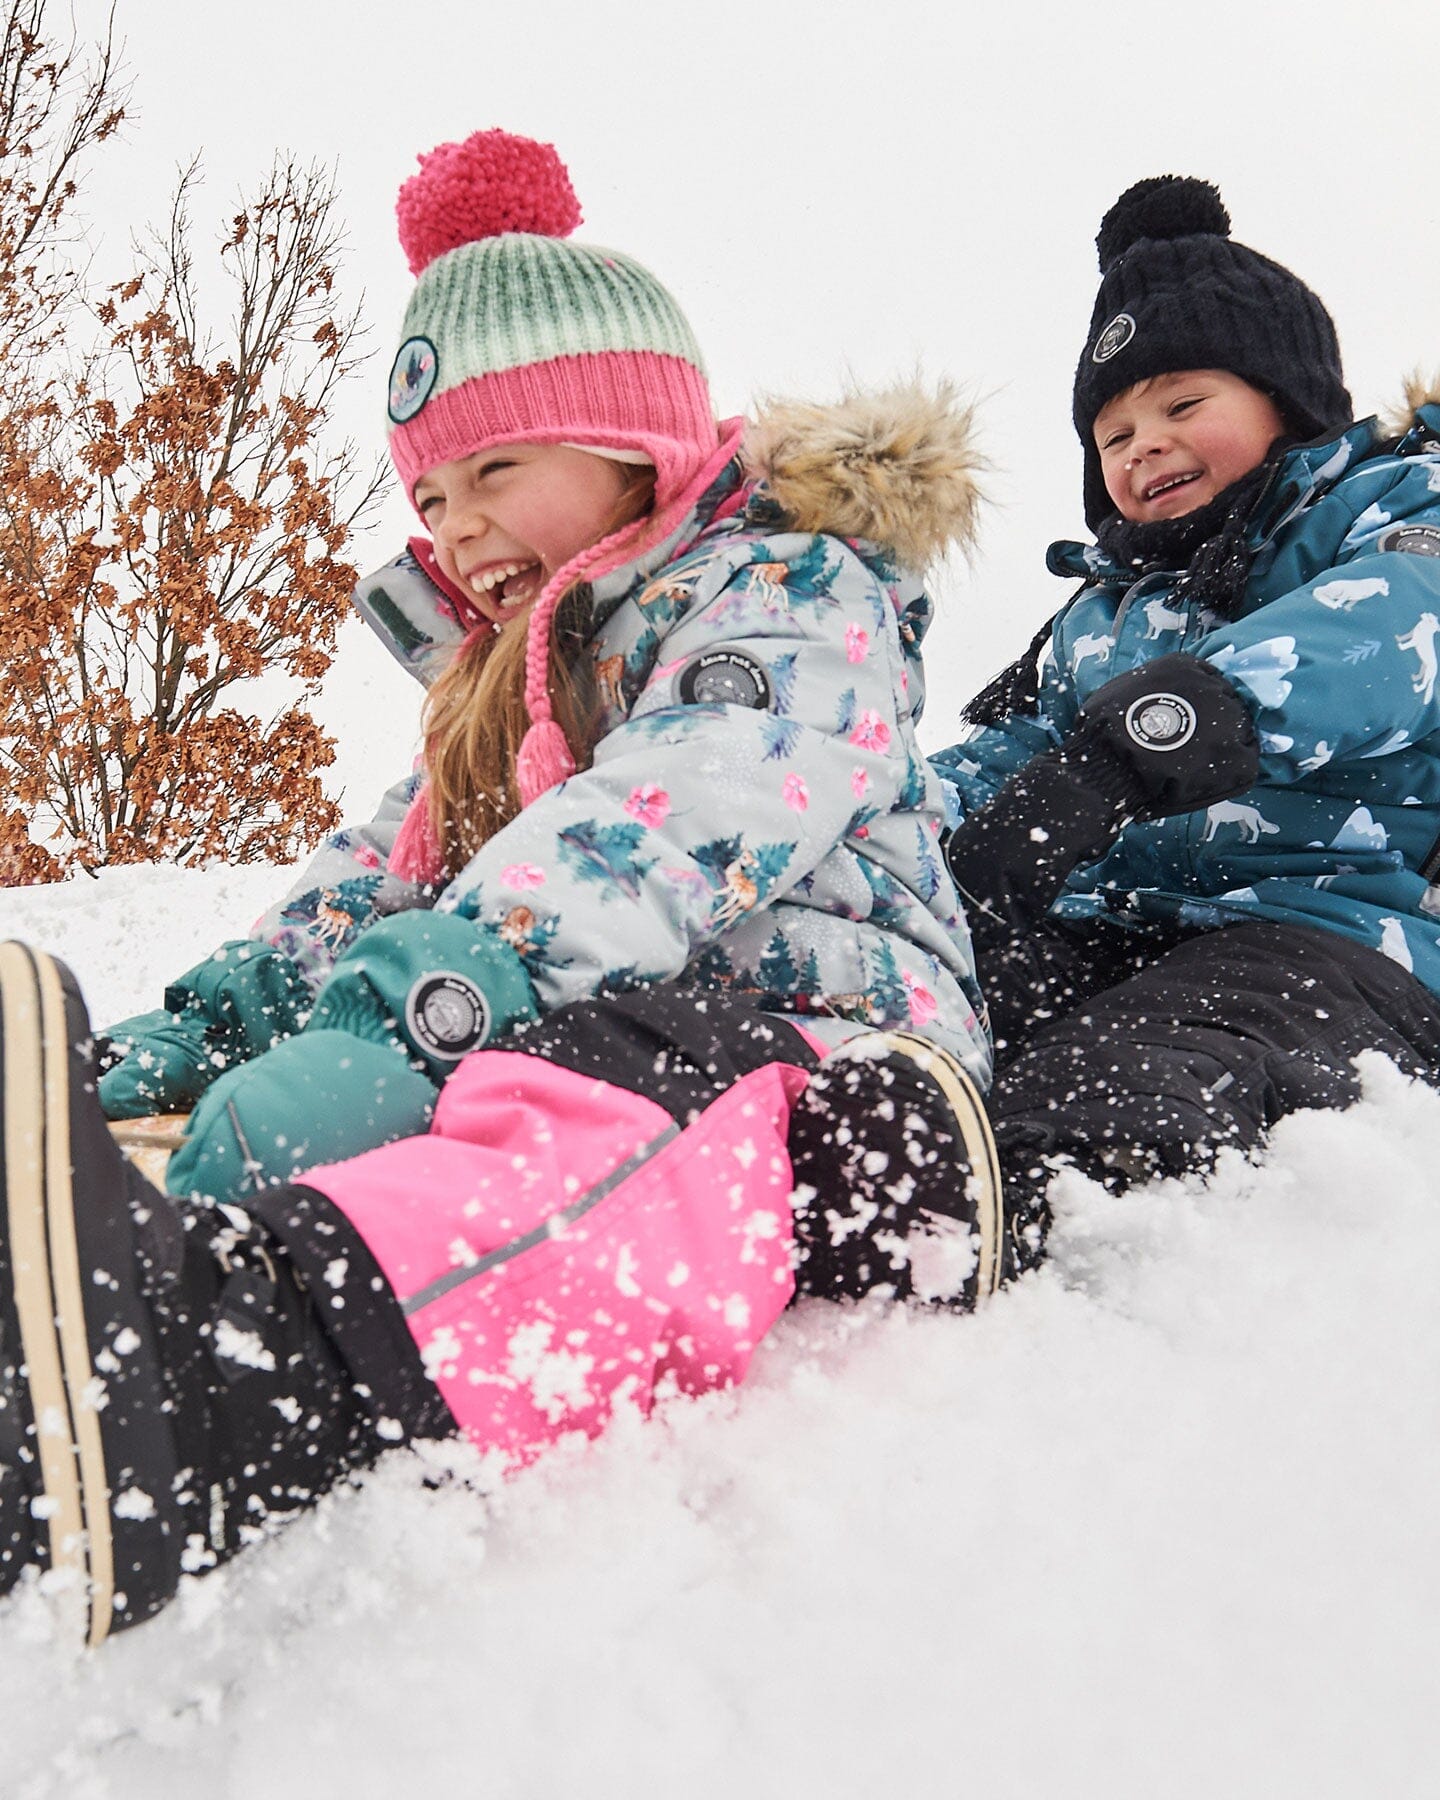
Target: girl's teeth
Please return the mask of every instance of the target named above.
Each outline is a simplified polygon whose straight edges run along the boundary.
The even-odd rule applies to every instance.
[[[537,566],[532,563],[513,563],[495,566],[471,578],[471,586],[480,594],[488,594],[511,578]]]

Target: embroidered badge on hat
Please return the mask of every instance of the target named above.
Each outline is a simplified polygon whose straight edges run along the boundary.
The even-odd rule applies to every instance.
[[[405,1002],[405,1023],[411,1039],[439,1061],[457,1060],[487,1040],[491,1021],[490,1008],[484,993],[471,979],[449,970],[425,976],[414,984]]]
[[[1413,524],[1394,528],[1377,539],[1375,548],[1379,551],[1394,551],[1440,558],[1440,528],[1431,525]]]
[[[772,695],[770,679],[763,665],[754,658],[738,650],[719,648],[697,655],[678,673],[676,691],[685,704],[729,704],[755,709],[769,708]]]
[[[1105,327],[1098,338],[1091,359],[1097,364],[1103,364],[1112,359],[1135,335],[1137,328],[1135,320],[1130,314],[1122,312],[1114,317]]]
[[[1133,703],[1125,714],[1125,727],[1132,739],[1145,749],[1163,753],[1179,749],[1193,737],[1196,727],[1196,714],[1190,704],[1179,696],[1166,692],[1157,692],[1143,697]]]
[[[388,393],[388,411],[390,419],[397,424],[406,423],[420,411],[432,393],[438,374],[438,354],[433,343],[426,337],[417,336],[407,339],[401,346],[392,365]]]

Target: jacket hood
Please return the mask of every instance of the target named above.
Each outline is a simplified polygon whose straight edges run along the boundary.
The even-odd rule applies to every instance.
[[[872,393],[853,393],[830,406],[780,399],[765,401],[746,433],[742,451],[748,475],[763,483],[778,507],[798,530],[869,540],[894,555],[904,566],[921,573],[953,547],[968,553],[973,549],[983,492],[978,479],[986,464],[974,445],[973,408],[961,401],[950,383],[941,382],[932,393],[915,382]]]
[[[1420,408],[1440,406],[1440,369],[1429,374],[1417,368],[1405,378],[1402,399],[1380,414],[1381,429],[1389,436],[1400,438],[1417,426],[1426,423],[1420,419]]]

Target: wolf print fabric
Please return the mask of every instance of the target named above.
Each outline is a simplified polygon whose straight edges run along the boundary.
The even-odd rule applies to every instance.
[[[1011,716],[935,759],[966,811],[983,804],[1016,768],[1064,734],[1087,697],[1117,673],[1177,649],[1211,661],[1253,702],[1261,744],[1261,776],[1253,791],[1185,816],[1126,828],[1104,859],[1074,872],[1054,911],[1069,918],[1103,915],[1137,926],[1160,920],[1202,927],[1259,917],[1331,929],[1379,949],[1440,993],[1440,696],[1437,692],[1437,647],[1440,643],[1440,399],[1433,395],[1415,408],[1403,437],[1383,439],[1374,420],[1352,425],[1335,439],[1290,450],[1249,526],[1251,569],[1243,600],[1229,622],[1176,593],[1177,575],[1150,571],[1137,580],[1093,545],[1058,543],[1050,551],[1050,568],[1085,583],[1055,621],[1035,716]]]

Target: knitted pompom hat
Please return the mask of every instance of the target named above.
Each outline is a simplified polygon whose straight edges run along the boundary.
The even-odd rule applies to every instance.
[[[674,526],[739,448],[740,421],[716,422],[700,353],[680,306],[649,270],[618,252],[569,241],[582,216],[565,168],[553,146],[490,129],[420,156],[420,170],[402,185],[397,204],[400,238],[416,281],[389,378],[390,453],[408,495],[426,471],[501,443],[556,443],[650,463],[657,473],[650,535],[659,540]],[[574,770],[574,759],[552,712],[547,686],[550,619],[563,593],[577,580],[593,580],[627,560],[640,528],[630,527],[579,555],[551,577],[529,617],[526,700],[532,723],[520,753],[517,776],[525,805]]]
[[[1085,452],[1085,516],[1093,529],[1112,512],[1093,439],[1094,418],[1110,399],[1138,381],[1177,370],[1223,368],[1273,396],[1293,434],[1304,439],[1344,427],[1353,416],[1333,321],[1318,297],[1284,266],[1230,239],[1230,218],[1217,189],[1207,181],[1167,175],[1145,179],[1126,190],[1106,213],[1096,240],[1102,278],[1074,385],[1074,421]]]
[[[408,494],[426,470],[500,442],[550,442],[617,451],[652,462],[657,472],[657,506],[666,506],[717,448],[718,435],[702,360],[690,327],[672,296],[645,268],[620,253],[568,240],[582,217],[566,171],[553,146],[490,129],[420,156],[420,170],[402,185],[396,206],[400,238],[416,280],[389,382],[390,450]]]

